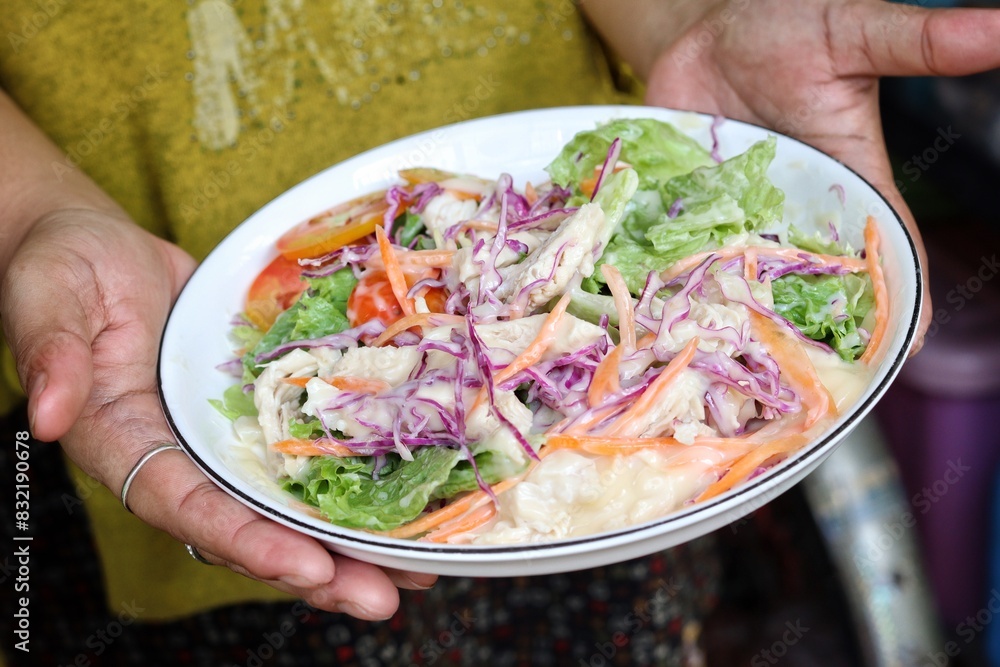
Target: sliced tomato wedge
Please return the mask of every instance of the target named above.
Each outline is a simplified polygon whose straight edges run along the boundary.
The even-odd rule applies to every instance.
[[[295,303],[308,286],[307,282],[301,277],[302,267],[295,261],[279,255],[256,277],[248,292],[245,307],[245,314],[248,320],[263,331],[269,329],[280,313]]]
[[[362,275],[352,292],[347,305],[347,316],[352,328],[376,318],[387,327],[401,318],[403,314],[402,310],[395,296],[387,275],[384,271],[376,271],[368,270]]]
[[[277,241],[277,249],[286,258],[292,260],[319,257],[358,240],[374,232],[376,226],[381,223],[389,206],[386,200],[386,190],[365,195],[344,203],[289,230]]]
[[[373,319],[377,319],[387,327],[402,318],[403,312],[396,298],[386,273],[379,270],[368,270],[361,276],[348,301],[347,316],[352,328]],[[423,296],[430,311],[444,313],[447,295],[444,289],[435,287],[424,291]],[[407,276],[407,283],[411,285],[418,279],[412,276]]]

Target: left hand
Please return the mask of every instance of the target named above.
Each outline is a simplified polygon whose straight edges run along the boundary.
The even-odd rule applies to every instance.
[[[924,268],[924,306],[913,352],[919,350],[933,312],[927,291],[926,256],[917,225],[894,181],[883,136],[878,97],[878,80],[880,76],[963,75],[1000,67],[1000,10],[976,9],[927,9],[875,0],[802,0],[734,0],[715,6],[661,52],[648,73],[647,103],[719,114],[770,127],[811,144],[854,168],[887,198],[913,234]]]

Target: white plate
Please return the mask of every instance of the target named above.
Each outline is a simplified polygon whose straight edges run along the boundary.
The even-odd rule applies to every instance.
[[[264,476],[231,459],[232,427],[207,401],[220,397],[233,378],[214,368],[233,354],[226,336],[234,316],[241,312],[244,296],[253,278],[275,256],[274,243],[286,229],[338,203],[393,183],[400,168],[426,166],[490,177],[509,171],[518,183],[545,180],[543,168],[575,133],[616,117],[651,117],[668,121],[710,148],[712,117],[657,108],[614,106],[553,108],[509,114],[465,122],[405,138],[367,152],[321,172],[273,200],[234,230],[204,261],[183,290],[166,325],[160,353],[159,386],[163,411],[180,444],[206,475],[239,500],[268,517],[318,539],[334,551],[383,566],[448,575],[495,576],[534,575],[587,568],[635,558],[688,541],[737,520],[782,493],[819,465],[882,395],[899,370],[911,344],[920,309],[921,277],[913,241],[890,206],[866,181],[842,164],[799,141],[778,135],[777,155],[768,175],[786,194],[786,219],[807,228],[838,220],[855,247],[862,247],[861,230],[868,214],[877,218],[882,238],[884,271],[890,291],[891,311],[884,355],[864,393],[822,436],[770,471],[718,497],[651,522],[608,533],[541,544],[493,546],[441,545],[387,538],[329,524],[290,506],[295,502]],[[722,157],[734,156],[774,132],[728,119],[717,131]],[[846,203],[842,206],[833,185],[842,186]]]

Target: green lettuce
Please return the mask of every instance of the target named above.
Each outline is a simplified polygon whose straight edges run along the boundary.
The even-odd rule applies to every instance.
[[[412,461],[406,461],[395,454],[387,455],[385,464],[375,477],[374,459],[370,457],[314,457],[300,476],[286,481],[282,486],[302,501],[319,508],[324,517],[337,525],[372,530],[391,530],[417,518],[429,502],[479,488],[473,468],[460,450],[447,447],[428,446],[415,449]],[[485,451],[474,458],[485,483],[493,484],[517,472],[507,458],[493,451]]]
[[[258,413],[255,405],[253,393],[244,393],[242,384],[236,384],[231,386],[224,391],[222,400],[216,399],[209,399],[209,403],[224,416],[231,421],[235,421],[239,416],[249,416],[256,417]]]
[[[770,183],[766,172],[775,155],[776,140],[771,137],[753,145],[744,153],[717,165],[699,167],[688,173],[671,178],[656,192],[640,190],[632,200],[621,230],[612,240],[600,261],[618,267],[632,292],[639,293],[650,271],[664,269],[680,259],[703,250],[719,247],[726,237],[748,231],[761,231],[779,222],[783,214],[784,193]],[[584,289],[591,289],[600,282],[599,273],[595,272],[594,280],[584,284]],[[672,207],[679,209],[673,219],[668,215]]]
[[[800,230],[795,225],[790,225],[788,231],[788,242],[797,247],[812,252],[821,254],[854,256],[856,254],[853,248],[848,244],[834,241],[832,236],[824,235],[816,230],[811,236]]]
[[[271,327],[249,351],[244,357],[244,367],[250,382],[263,369],[255,363],[255,358],[289,341],[314,339],[344,331],[351,327],[346,314],[348,300],[357,281],[350,268],[345,268],[329,276],[308,279],[309,288],[296,303],[279,315]]]
[[[294,438],[311,440],[321,437],[325,434],[322,424],[319,419],[314,418],[308,421],[293,420],[288,424],[290,436]]]
[[[772,281],[775,311],[792,322],[809,338],[829,344],[845,361],[852,361],[863,353],[866,344],[857,330],[873,306],[874,301],[871,279],[866,275],[808,275],[788,274]]]
[[[613,141],[617,138],[623,140],[620,159],[630,164],[638,173],[640,190],[655,190],[672,177],[688,173],[698,167],[713,164],[710,153],[697,142],[667,123],[651,119],[622,119],[612,121],[593,130],[578,133],[562,150],[555,160],[546,168],[554,183],[564,187],[573,187],[577,192],[580,181],[592,178],[596,168],[603,164]]]

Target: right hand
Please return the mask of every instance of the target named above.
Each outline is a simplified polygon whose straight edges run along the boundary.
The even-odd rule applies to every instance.
[[[30,227],[12,256],[0,286],[0,318],[29,399],[28,412],[33,435],[41,441],[59,440],[71,460],[117,495],[128,472],[144,453],[173,437],[160,410],[156,389],[156,365],[161,332],[171,306],[196,263],[183,250],[142,230],[123,215],[84,209],[49,212]],[[144,521],[195,547],[210,560],[299,597],[315,607],[371,620],[390,617],[399,605],[397,588],[424,588],[432,585],[436,577],[387,570],[328,552],[319,542],[263,517],[236,501],[205,477],[182,451],[166,451],[149,460],[135,479],[129,493],[130,508]]]

